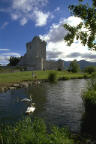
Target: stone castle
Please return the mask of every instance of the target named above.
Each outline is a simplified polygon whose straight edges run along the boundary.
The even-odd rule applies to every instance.
[[[25,55],[22,58],[18,65],[24,67],[26,67],[28,71],[29,70],[59,70],[57,69],[63,70],[64,68],[64,61],[62,60],[55,61],[51,60],[47,61],[46,58],[46,44],[47,44],[46,42],[41,40],[37,35],[36,37],[34,37],[32,41],[26,44],[27,51]]]

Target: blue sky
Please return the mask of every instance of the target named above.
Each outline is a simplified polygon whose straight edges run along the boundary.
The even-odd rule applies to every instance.
[[[79,60],[83,59],[91,61],[95,61],[96,56],[95,58],[96,53],[88,50],[87,46],[83,47],[80,43],[81,42],[74,42],[74,44],[70,47],[66,46],[64,42],[64,36],[66,33],[62,25],[65,23],[68,23],[72,25],[76,25],[80,23],[82,20],[73,16],[70,16],[70,11],[69,13],[68,6],[71,4],[78,4],[78,0],[0,0],[0,64],[4,64],[8,63],[8,59],[12,56],[20,56],[25,54],[26,50],[26,42],[28,42],[32,40],[34,36],[39,35],[42,39],[47,41],[47,59],[58,59],[71,60],[75,59]],[[85,1],[88,2],[88,0]]]

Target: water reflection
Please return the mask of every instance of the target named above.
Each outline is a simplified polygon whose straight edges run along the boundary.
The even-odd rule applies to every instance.
[[[29,98],[31,94],[33,102],[36,104],[36,109],[34,113],[32,114],[31,115],[32,118],[36,117],[40,117],[44,119],[48,125],[50,122],[52,125],[55,124],[59,126],[65,126],[69,127],[71,131],[78,132],[80,131],[81,120],[84,109],[82,100],[81,95],[82,90],[86,87],[86,82],[87,81],[78,79],[78,80],[59,81],[57,84],[54,84],[44,83],[37,87],[32,86],[27,89],[22,88],[22,89],[8,91],[7,93],[1,94],[0,95],[0,120],[4,122],[5,121],[11,122],[16,121],[21,118],[25,116],[25,112],[28,105],[25,105],[27,104],[21,102],[21,99],[26,97]]]

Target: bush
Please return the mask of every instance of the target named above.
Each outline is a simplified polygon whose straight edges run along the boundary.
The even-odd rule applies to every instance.
[[[51,72],[50,74],[49,72],[48,78],[49,82],[56,82],[57,80],[57,76],[56,72]]]
[[[84,79],[88,79],[90,76],[88,74],[84,74]]]
[[[67,71],[71,72],[76,73],[80,71],[80,66],[77,61],[78,60],[75,60],[71,62],[69,68],[69,70]]]
[[[91,76],[93,77],[88,81],[88,86],[86,91],[84,92],[83,93],[82,97],[85,108],[85,112],[83,118],[82,117],[81,129],[81,133],[84,134],[85,134],[85,133],[94,137],[95,135],[96,137],[96,75]]]
[[[86,67],[84,71],[87,73],[91,74],[95,72],[96,72],[96,67],[94,66],[89,66],[87,67]]]
[[[70,80],[71,78],[67,76],[63,76],[62,80]]]
[[[91,111],[96,110],[96,91],[94,90],[89,90],[83,93],[83,98],[82,96],[85,108],[85,111],[89,111],[87,112]]]
[[[59,71],[62,71],[62,69],[60,68],[56,69]]]
[[[96,73],[93,73],[91,76],[90,80],[88,81],[87,86],[88,90],[96,90]]]
[[[93,77],[88,81],[88,86],[86,91],[84,92],[83,93],[82,97],[84,104],[86,113],[87,112],[92,112],[96,110],[96,75],[91,76]]]
[[[20,61],[22,57],[13,57],[11,56],[9,60],[9,62],[8,66],[16,66]]]
[[[0,143],[3,144],[73,144],[73,140],[70,138],[70,134],[68,130],[63,128],[59,129],[60,128],[54,127],[52,128],[50,133],[47,132],[46,126],[43,120],[39,119],[35,119],[33,123],[30,118],[26,118],[26,119],[17,123],[16,126],[12,127],[13,126],[9,126],[1,128],[0,133]]]

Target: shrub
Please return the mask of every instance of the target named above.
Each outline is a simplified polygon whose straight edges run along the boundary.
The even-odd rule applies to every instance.
[[[60,68],[56,69],[59,71],[62,71],[62,69]]]
[[[69,68],[69,72],[71,72],[76,73],[80,71],[80,66],[77,61],[78,60],[75,60],[71,62]]]
[[[87,67],[86,67],[84,71],[87,73],[91,74],[95,72],[96,72],[96,67],[94,66],[89,66]]]
[[[35,119],[33,123],[30,118],[26,118],[26,119],[17,123],[14,127],[10,126],[5,127],[1,128],[0,133],[0,143],[3,144],[73,144],[73,140],[70,138],[70,134],[68,130],[63,128],[60,128],[60,129],[56,127],[52,128],[50,133],[47,132],[46,126],[43,120],[39,119]]]
[[[84,79],[88,79],[90,76],[88,74],[84,74]]]
[[[56,82],[57,80],[57,76],[56,72],[51,72],[50,74],[49,72],[48,78],[49,82]]]
[[[9,60],[9,62],[8,66],[16,66],[20,61],[22,57],[15,57],[11,56]]]
[[[96,75],[91,76],[93,77],[88,81],[88,86],[86,91],[84,92],[83,93],[82,97],[84,104],[86,113],[87,112],[92,112],[96,110]]]
[[[84,91],[82,98],[84,103],[85,109],[85,111],[89,111],[87,112],[91,111],[96,110],[96,91],[94,90],[89,90],[85,92]]]
[[[91,76],[93,77],[88,81],[88,86],[86,91],[84,92],[83,93],[82,97],[85,108],[85,111],[83,119],[82,117],[81,129],[81,133],[83,134],[85,133],[89,135],[91,134],[92,136],[96,136],[96,75]]]
[[[51,131],[51,134],[49,136],[49,143],[47,144],[72,144],[75,142],[71,139],[68,138],[70,138],[70,134],[68,130],[64,128],[61,128],[53,127]]]
[[[93,73],[91,76],[90,80],[88,81],[87,86],[88,90],[96,90],[96,73]]]
[[[71,78],[67,76],[63,76],[62,80],[70,80]]]

